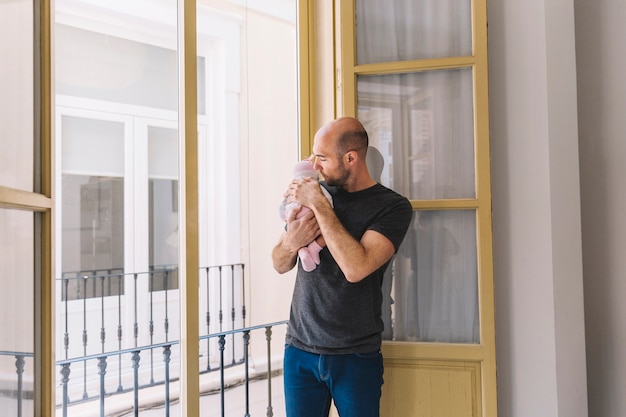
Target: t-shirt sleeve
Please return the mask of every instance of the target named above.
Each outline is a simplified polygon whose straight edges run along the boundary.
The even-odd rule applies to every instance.
[[[387,237],[393,244],[397,252],[405,236],[413,217],[413,212],[411,204],[406,198],[400,196],[384,208],[376,221],[370,225],[368,229],[377,231]]]

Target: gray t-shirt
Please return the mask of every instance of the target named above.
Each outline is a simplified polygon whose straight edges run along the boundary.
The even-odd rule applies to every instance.
[[[320,253],[321,262],[316,269],[310,272],[304,271],[299,263],[291,306],[290,319],[285,342],[306,351],[322,354],[367,353],[380,349],[383,324],[381,317],[382,293],[381,289],[384,273],[388,266],[389,262],[358,283],[349,283],[326,247]],[[322,183],[332,195],[336,215],[348,232],[358,241],[367,230],[374,230],[386,236],[394,245],[397,252],[412,219],[412,208],[408,199],[379,184],[364,190],[352,193]]]

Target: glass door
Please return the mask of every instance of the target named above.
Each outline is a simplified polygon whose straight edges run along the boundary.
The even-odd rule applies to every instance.
[[[486,6],[485,1],[397,0],[388,4],[370,0],[341,1],[340,101],[344,114],[358,116],[370,134],[369,166],[376,180],[410,198],[414,209],[413,220],[408,233],[389,270],[384,286],[385,340],[383,347],[385,370],[381,415],[421,415],[496,416],[496,409],[490,183],[487,101]]]

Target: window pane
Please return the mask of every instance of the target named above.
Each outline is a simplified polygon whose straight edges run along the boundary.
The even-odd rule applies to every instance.
[[[33,123],[34,117],[34,91],[33,82],[34,78],[33,9],[33,0],[16,0],[12,1],[0,1],[0,51],[2,55],[2,63],[0,67],[0,150],[0,185],[34,192],[33,185],[34,161],[33,157],[34,147]]]
[[[150,281],[150,291],[158,291],[178,288],[178,266],[179,230],[178,217],[179,213],[178,200],[178,136],[177,129],[152,126],[148,126],[148,131],[149,215],[150,251],[149,255]]]
[[[127,38],[121,33],[116,37],[96,31],[59,23],[56,27],[57,46],[56,55],[57,82],[56,86],[58,94],[117,102],[125,104],[152,107],[175,111],[178,105],[177,64],[177,54],[175,48],[162,45],[154,45],[154,39],[144,39],[137,41]],[[205,58],[199,56],[197,66],[199,77],[205,72]],[[199,114],[206,114],[203,97],[198,97]]]
[[[456,69],[414,73],[358,77],[358,116],[370,134],[370,145],[378,149],[384,160],[383,183],[412,199],[430,199],[473,198],[475,194],[474,138],[472,73],[470,69]]]
[[[34,216],[32,212],[0,209],[0,283],[2,287],[0,294],[0,315],[2,322],[0,329],[0,403],[2,407],[2,415],[17,415],[20,408],[23,416],[33,416],[34,380],[34,336],[35,332],[34,319],[34,290],[35,264],[34,251],[35,246],[34,231]]]
[[[71,116],[61,116],[61,135],[60,139],[62,146],[62,168],[64,173],[111,175],[120,177],[124,175],[124,124],[119,122]]]
[[[432,58],[471,55],[471,0],[459,0],[397,0],[390,2],[375,0],[356,0],[357,63],[362,64]]]
[[[212,57],[206,60],[205,98],[208,117],[199,117],[199,188],[200,276],[199,301],[201,317],[200,334],[204,335],[246,326],[287,319],[294,280],[278,279],[272,265],[270,252],[284,227],[278,212],[278,206],[291,179],[293,164],[299,159],[297,25],[297,0],[235,1],[198,1],[197,28],[198,55]],[[220,354],[218,338],[214,337],[200,343],[200,365],[202,369],[219,367]],[[241,363],[244,353],[243,333],[237,333],[225,339],[224,354],[226,363]],[[268,343],[265,338],[251,334],[250,345],[251,362],[268,363]],[[265,415],[270,412],[266,398],[257,385],[250,388],[264,400],[250,403],[249,415]],[[272,328],[272,355],[281,355],[284,342],[284,328]],[[242,401],[226,403],[226,415],[246,414]],[[200,376],[201,385],[212,378],[211,374]],[[284,409],[284,404],[274,403],[274,410]],[[201,404],[207,404],[211,400],[204,396]]]
[[[115,177],[64,174],[62,185],[63,200],[62,213],[62,277],[66,280],[62,295],[64,300],[74,300],[124,294],[117,275],[124,273],[124,209],[123,179]]]
[[[479,343],[479,326],[477,280],[477,256],[475,210],[448,210],[446,211],[416,211],[410,228],[389,272],[393,277],[392,289],[387,286],[387,291],[390,295],[384,308],[387,316],[386,323],[385,338],[395,340],[408,341],[471,343]]]
[[[164,0],[141,4],[135,1],[56,0],[55,5],[55,61],[57,182],[60,186],[57,214],[57,306],[56,360],[68,360],[65,365],[57,367],[57,403],[60,411],[72,416],[88,403],[95,409],[104,391],[104,416],[133,408],[132,398],[119,395],[141,388],[140,398],[144,399],[146,390],[163,388],[166,369],[172,380],[180,378],[180,357],[178,344],[168,344],[168,363],[164,357],[165,346],[141,350],[138,355],[112,353],[126,349],[179,340],[179,302],[176,273],[151,269],[154,262],[177,263],[175,246],[165,255],[163,245],[155,250],[154,241],[165,245],[172,219],[178,215],[178,99],[177,0]],[[81,360],[85,355],[108,353],[105,360]],[[100,385],[100,367],[106,365],[104,384]],[[133,377],[133,365],[138,366],[137,386]],[[62,377],[69,370],[68,380]]]

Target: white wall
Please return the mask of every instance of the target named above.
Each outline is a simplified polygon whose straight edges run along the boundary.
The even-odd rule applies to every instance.
[[[290,302],[295,280],[295,270],[280,276],[272,267],[271,252],[285,226],[280,218],[278,208],[292,176],[293,165],[299,160],[297,115],[298,107],[296,68],[297,64],[295,27],[279,20],[269,21],[270,17],[249,12],[246,37],[248,56],[246,79],[249,101],[243,105],[248,106],[249,126],[244,127],[249,131],[248,170],[249,196],[252,209],[250,215],[250,271],[254,273],[250,278],[250,324],[255,325],[288,319]],[[284,341],[285,326],[275,330],[273,337]],[[275,112],[268,112],[268,106],[277,106],[271,103],[281,103]],[[284,52],[289,50],[294,52],[290,57]],[[272,138],[269,143],[261,138]],[[277,89],[282,84],[289,87]],[[282,354],[282,350],[273,353]]]
[[[35,116],[33,106],[33,83],[34,73],[33,48],[33,2],[25,0],[0,2],[0,50],[2,58],[0,69],[0,185],[29,191],[33,191],[33,137],[32,122]]]
[[[581,198],[587,358],[589,415],[595,417],[626,416],[626,304],[623,299],[626,294],[626,189],[624,182],[626,178],[626,84],[623,71],[626,66],[626,4],[623,0],[575,0],[576,46],[578,81],[578,115],[581,185]]]
[[[490,0],[488,4],[489,30],[490,109],[492,158],[497,360],[499,415],[506,417],[586,417],[587,411],[579,183],[573,0],[540,0],[522,1]]]

